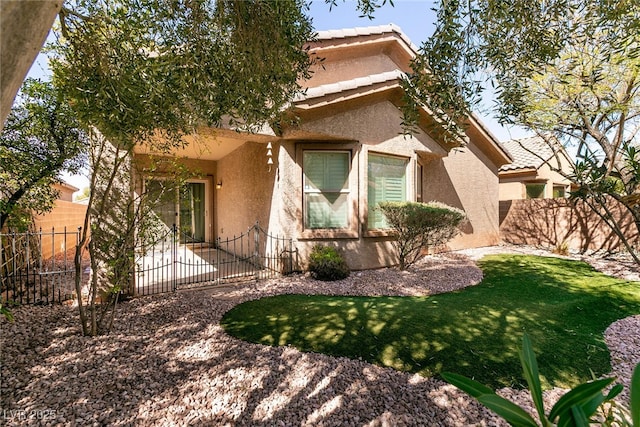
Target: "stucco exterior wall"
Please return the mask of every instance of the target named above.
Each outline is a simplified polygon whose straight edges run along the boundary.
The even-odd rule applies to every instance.
[[[278,143],[272,148],[274,162],[270,172],[267,163],[267,144],[248,142],[242,146],[218,161],[216,182],[222,182],[222,187],[215,190],[216,196],[216,205],[215,209],[217,220],[216,236],[224,239],[245,233],[247,229],[258,221],[265,229],[270,222],[271,216],[276,213],[271,210],[274,187],[278,174],[278,168],[277,161],[279,149]],[[274,232],[280,231],[275,228]]]
[[[469,221],[463,228],[461,234],[450,242],[447,247],[452,250],[464,248],[488,246],[493,245],[499,242],[498,175],[497,167],[481,152],[472,140],[466,148],[453,150],[447,157],[434,160],[426,164],[424,168],[424,180],[423,185],[425,201],[436,200],[461,209],[467,213]]]
[[[380,102],[343,112],[329,117],[309,121],[302,124],[305,130],[332,135],[341,135],[344,140],[329,142],[290,141],[282,145],[279,163],[279,181],[275,183],[274,199],[281,196],[282,219],[274,222],[274,228],[287,235],[296,236],[297,245],[304,261],[314,245],[319,243],[332,245],[341,249],[352,269],[362,269],[393,265],[397,263],[389,235],[379,230],[367,230],[367,159],[370,152],[402,156],[409,160],[406,177],[408,199],[415,200],[416,165],[420,161],[423,165],[423,201],[437,200],[465,210],[471,219],[463,234],[451,243],[450,248],[491,245],[499,242],[498,217],[498,186],[497,167],[472,143],[465,150],[452,152],[447,157],[443,148],[425,133],[419,133],[412,137],[403,137],[399,110],[390,102]],[[306,148],[315,149],[319,147],[329,149],[333,147],[350,148],[353,158],[351,174],[357,176],[355,193],[352,198],[352,214],[357,225],[352,234],[326,233],[319,231],[309,232],[303,229],[303,202],[301,152]]]

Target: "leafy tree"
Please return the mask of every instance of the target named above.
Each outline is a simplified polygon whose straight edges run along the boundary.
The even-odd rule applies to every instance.
[[[398,255],[400,269],[404,270],[418,260],[422,250],[438,246],[447,242],[460,232],[458,227],[466,218],[466,214],[461,210],[436,202],[425,203],[409,202],[383,202],[378,205],[385,216],[390,228],[394,231],[395,235],[394,245]]]
[[[75,173],[81,168],[83,161],[82,153],[87,148],[87,140],[69,107],[60,97],[55,88],[49,83],[28,79],[24,84],[19,98],[10,113],[0,137],[0,228],[8,225],[21,229],[25,228],[30,221],[32,212],[41,213],[50,210],[58,195],[52,185],[60,181],[60,174],[65,171]]]
[[[92,1],[78,0],[62,8],[56,42],[52,48],[53,83],[60,89],[83,124],[92,135],[91,190],[85,224],[91,226],[91,232],[83,235],[76,254],[77,270],[83,248],[88,247],[94,272],[103,271],[104,277],[93,276],[84,307],[81,285],[76,283],[83,333],[90,335],[106,332],[113,316],[102,315],[118,301],[104,295],[117,295],[130,280],[137,233],[148,210],[139,210],[140,202],[131,192],[127,180],[135,166],[131,163],[133,150],[139,144],[151,145],[154,151],[168,153],[183,143],[181,138],[201,126],[227,125],[249,130],[265,122],[280,120],[282,110],[300,89],[296,80],[307,77],[311,60],[302,47],[312,36],[311,21],[303,12],[306,6],[302,0],[271,1],[211,0],[180,1],[148,0]],[[122,230],[122,235],[113,243],[114,230]],[[109,323],[100,326],[101,318]]]
[[[166,228],[154,214],[154,208],[162,201],[162,197],[145,188],[140,181],[144,176],[131,159],[131,151],[114,145],[100,134],[95,133],[91,139],[90,162],[92,172],[88,204],[91,210],[86,216],[80,245],[76,249],[75,261],[76,275],[76,292],[82,328],[85,335],[95,335],[108,333],[113,325],[116,309],[122,294],[134,295],[130,287],[133,282],[135,257],[140,248],[148,247],[167,237]],[[165,192],[175,192],[188,176],[177,160],[166,159],[162,161],[153,161],[147,167],[152,170],[161,167],[166,178]],[[92,274],[89,286],[84,290],[81,282],[80,259],[84,246],[89,251]]]
[[[637,134],[640,128],[640,3],[627,1],[617,2],[602,0],[596,2],[555,0],[531,3],[519,0],[504,2],[488,0],[467,2],[440,2],[438,26],[433,38],[421,48],[418,64],[428,63],[442,84],[441,93],[453,93],[450,97],[438,96],[439,106],[446,111],[468,111],[478,100],[483,79],[491,79],[497,94],[496,114],[503,123],[520,125],[542,136],[559,156],[558,142],[577,151],[578,155],[573,172],[567,175],[580,187],[571,197],[583,200],[611,227],[638,263],[640,262],[633,244],[623,232],[619,222],[612,214],[612,201],[619,203],[631,216],[640,232],[640,206],[636,195],[640,178],[638,174]]]
[[[611,35],[605,30],[598,33],[581,34],[576,31],[573,43],[563,48],[558,58],[541,69],[539,74],[523,81],[521,93],[515,99],[523,104],[512,114],[515,121],[541,133],[553,148],[553,140],[560,140],[564,145],[577,147],[578,157],[573,171],[569,176],[579,187],[571,196],[583,201],[606,222],[627,248],[628,252],[640,263],[633,244],[623,232],[619,222],[612,213],[613,204],[621,205],[631,216],[640,232],[640,200],[637,196],[640,173],[636,136],[640,128],[640,57],[633,55],[632,46],[618,45],[614,51],[608,44]]]

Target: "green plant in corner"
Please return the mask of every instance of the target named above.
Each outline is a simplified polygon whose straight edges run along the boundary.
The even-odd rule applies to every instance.
[[[623,389],[622,385],[616,384],[605,396],[604,389],[613,382],[613,378],[600,379],[581,384],[572,389],[559,399],[547,416],[544,406],[541,385],[536,358],[529,337],[525,334],[523,338],[523,347],[519,354],[525,377],[534,403],[536,408],[540,424],[522,408],[514,403],[497,395],[494,391],[478,382],[458,374],[450,373],[442,373],[443,379],[462,390],[507,421],[512,426],[548,427],[553,426],[588,426],[592,423],[603,425],[613,425],[640,426],[640,364],[635,367],[632,377],[630,393],[630,422],[622,411],[618,409],[618,419],[609,415],[601,420],[594,419],[594,415],[604,403],[610,403]]]
[[[0,301],[0,317],[3,316],[9,321],[12,322],[14,319],[13,313],[11,311],[4,302],[4,306],[2,301]]]
[[[312,276],[316,279],[326,281],[332,281],[344,279],[349,276],[350,272],[349,268],[340,252],[336,248],[329,246],[315,245],[309,257],[309,261],[308,268]]]

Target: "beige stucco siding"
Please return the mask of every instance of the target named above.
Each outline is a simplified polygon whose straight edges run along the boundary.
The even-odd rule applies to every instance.
[[[343,61],[326,61],[314,66],[311,71],[313,72],[311,79],[305,80],[304,83],[306,87],[312,87],[339,82],[381,73],[401,68],[387,55],[381,53],[375,55],[345,58]]]
[[[422,132],[408,138],[402,135],[401,118],[398,108],[390,102],[381,102],[342,112],[330,117],[305,122],[302,128],[307,131],[342,136],[344,140],[328,142],[290,141],[283,144],[279,162],[279,181],[275,183],[274,202],[281,199],[282,216],[271,224],[272,231],[295,237],[299,251],[305,261],[313,245],[320,243],[333,245],[343,250],[351,269],[363,269],[396,264],[395,254],[388,234],[379,230],[367,230],[367,165],[369,152],[403,157],[408,160],[406,180],[408,200],[415,200],[416,163],[426,158],[434,159],[424,164],[424,187],[426,192],[424,200],[438,200],[466,210],[471,218],[474,234],[468,234],[454,241],[456,246],[469,245],[480,246],[494,243],[498,240],[497,168],[473,143],[463,152],[450,153],[446,158],[446,152],[426,134]],[[351,193],[351,216],[356,226],[348,233],[303,230],[303,202],[301,153],[306,149],[320,149],[349,149],[353,155],[351,171],[352,184]]]
[[[273,213],[271,207],[275,184],[277,177],[277,153],[279,149],[277,144],[273,147],[274,155],[274,163],[270,172],[267,163],[267,144],[248,142],[218,161],[216,182],[222,182],[221,188],[215,190],[216,196],[217,236],[224,239],[245,233],[257,220],[265,229]]]
[[[348,110],[331,116],[305,122],[303,126],[304,130],[338,136],[346,140],[360,141],[364,144],[376,147],[378,149],[397,154],[404,154],[411,153],[415,150],[421,150],[428,151],[440,156],[446,155],[445,150],[424,132],[420,131],[412,136],[404,137],[401,118],[399,109],[392,102],[384,101],[369,105],[365,105],[358,108]]]
[[[499,242],[498,213],[498,173],[497,168],[478,148],[472,140],[465,149],[452,150],[446,158],[434,160],[424,165],[424,172],[423,189],[426,201],[436,200],[464,210],[469,218],[469,222],[463,229],[463,233],[447,244],[450,249],[488,246]]]

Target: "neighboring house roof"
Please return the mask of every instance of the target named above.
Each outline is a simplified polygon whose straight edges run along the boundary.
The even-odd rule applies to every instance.
[[[547,142],[539,136],[506,141],[501,143],[504,147],[511,155],[513,159],[512,163],[504,165],[499,168],[501,172],[522,170],[523,169],[537,169],[554,157],[554,151]]]

